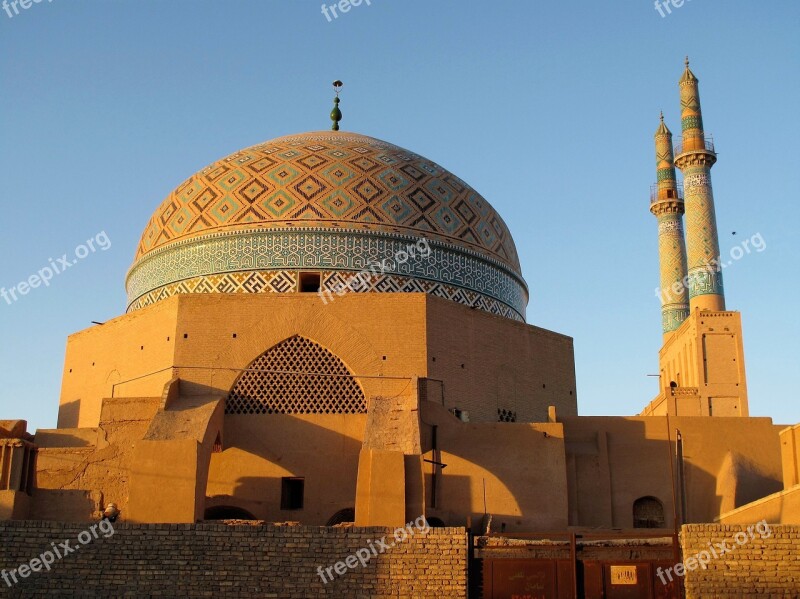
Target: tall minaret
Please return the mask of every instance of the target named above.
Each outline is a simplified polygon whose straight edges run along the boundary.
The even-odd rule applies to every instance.
[[[687,272],[687,264],[682,217],[684,213],[684,203],[678,188],[673,157],[672,134],[665,124],[662,112],[660,124],[655,134],[656,163],[657,167],[657,183],[651,191],[651,201],[650,210],[658,219],[658,231],[660,271],[660,286],[659,293],[662,304],[662,322],[665,339],[685,320],[689,313],[688,291],[684,282]]]
[[[698,87],[698,80],[689,68],[689,61],[687,56],[685,71],[679,82],[682,111],[681,118],[683,141],[676,149],[675,165],[683,172],[684,182],[690,309],[725,311],[723,283],[719,260],[720,253],[710,171],[716,160],[713,144],[705,139]]]

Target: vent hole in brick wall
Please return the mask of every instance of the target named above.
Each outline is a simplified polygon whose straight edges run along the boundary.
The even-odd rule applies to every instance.
[[[232,338],[236,339],[237,337],[237,333],[233,333],[232,336]]]
[[[517,416],[516,411],[505,409],[497,408],[498,422],[516,422]]]
[[[186,333],[184,333],[183,338],[186,339],[188,338],[188,334]]]
[[[386,361],[387,360],[387,356],[382,356],[382,360]]]

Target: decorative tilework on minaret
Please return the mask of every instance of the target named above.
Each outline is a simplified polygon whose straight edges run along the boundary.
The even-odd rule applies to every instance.
[[[684,213],[684,203],[678,188],[675,171],[673,155],[672,134],[665,124],[662,112],[660,124],[655,134],[656,163],[657,167],[657,184],[652,188],[650,210],[658,219],[659,260],[660,264],[660,288],[659,293],[662,304],[662,320],[663,332],[666,337],[679,327],[689,314],[688,291],[684,282],[687,272],[687,262],[682,217]]]
[[[690,308],[725,311],[723,282],[719,258],[720,254],[710,170],[716,161],[713,143],[705,138],[698,88],[698,80],[689,68],[688,56],[685,71],[679,82],[682,112],[681,117],[683,139],[676,149],[675,165],[683,172],[684,183]]]

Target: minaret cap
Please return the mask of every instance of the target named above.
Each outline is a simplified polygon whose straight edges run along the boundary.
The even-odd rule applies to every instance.
[[[654,136],[671,135],[671,132],[665,124],[664,119],[663,110],[660,114],[660,124]]]
[[[694,73],[690,70],[689,65],[689,58],[690,57],[686,56],[685,61],[685,70],[680,80],[680,83],[689,82],[697,82],[698,80]]]
[[[334,107],[330,114],[330,117],[333,122],[331,129],[334,131],[339,131],[339,123],[342,119],[342,114],[339,108],[339,92],[343,84],[341,80],[337,80],[333,82],[334,91],[335,90]]]

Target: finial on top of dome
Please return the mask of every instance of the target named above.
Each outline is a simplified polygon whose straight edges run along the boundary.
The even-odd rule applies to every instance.
[[[339,92],[343,84],[341,80],[337,80],[333,82],[333,86],[335,91],[334,106],[333,110],[331,112],[330,117],[333,122],[332,127],[331,127],[333,131],[339,131],[339,123],[342,119],[342,114],[339,108]]]

